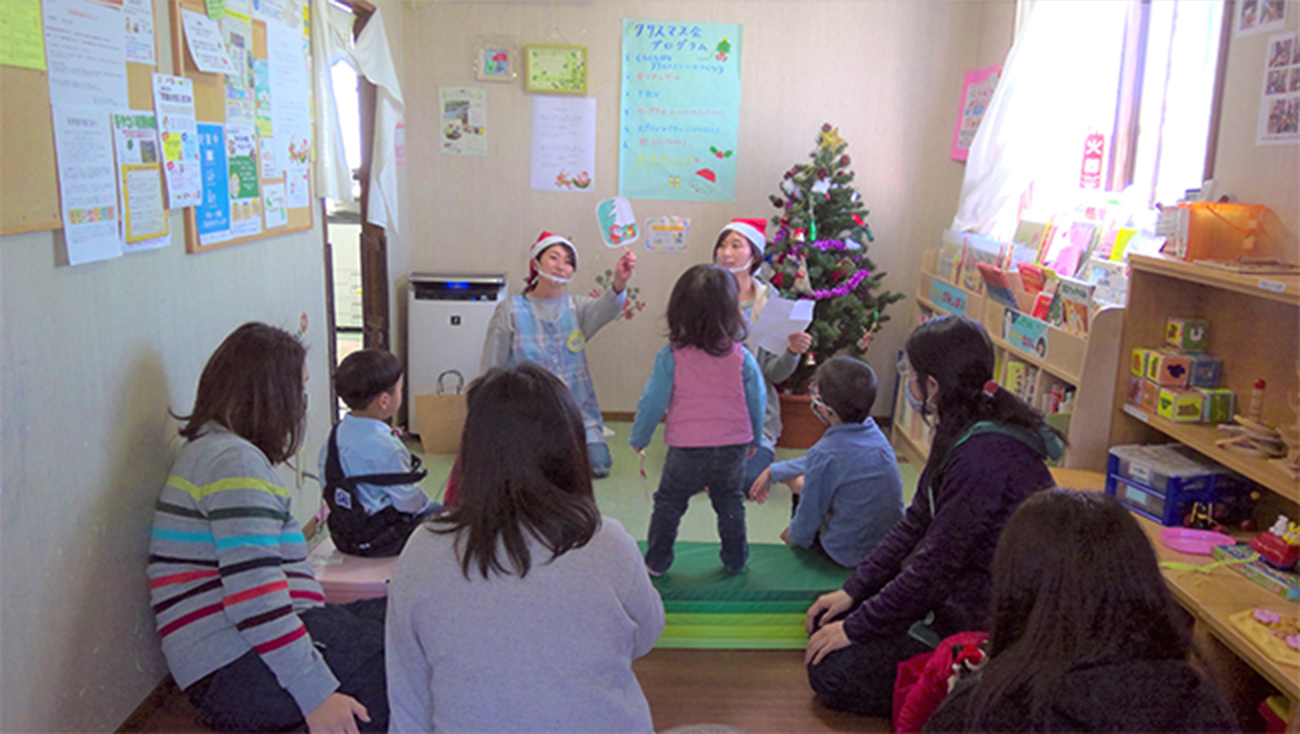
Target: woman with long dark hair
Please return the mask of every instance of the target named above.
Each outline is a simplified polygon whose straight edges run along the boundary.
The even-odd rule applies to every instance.
[[[653,731],[649,706],[630,666],[633,660],[649,652],[664,628],[664,608],[646,573],[636,543],[617,521],[600,515],[594,499],[582,415],[570,392],[559,379],[537,364],[526,363],[506,369],[493,369],[470,385],[461,452],[460,505],[416,530],[400,557],[391,582],[387,622],[389,699],[392,710],[391,731]]]
[[[1238,723],[1222,694],[1190,664],[1193,647],[1162,576],[1148,538],[1130,512],[1114,499],[1101,493],[1054,489],[1028,498],[1007,523],[995,553],[992,580],[992,619],[987,662],[977,674],[959,683],[922,731],[1099,731],[1184,732],[1238,731]]]
[[[806,654],[810,685],[828,707],[879,717],[889,717],[897,663],[932,648],[943,638],[960,631],[986,629],[992,557],[1002,526],[1025,498],[1054,484],[1044,460],[1061,455],[1062,436],[1046,424],[1039,413],[992,381],[995,359],[992,343],[982,325],[965,317],[943,316],[920,325],[908,338],[905,348],[907,364],[900,366],[907,398],[916,411],[935,426],[930,452],[911,506],[840,590],[821,596],[808,611],[806,626],[811,636]]]

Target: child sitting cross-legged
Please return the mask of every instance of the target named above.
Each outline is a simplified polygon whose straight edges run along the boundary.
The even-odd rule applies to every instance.
[[[322,448],[319,461],[325,498],[330,510],[327,523],[337,549],[348,554],[372,557],[397,556],[415,526],[442,508],[431,501],[418,484],[426,475],[387,422],[395,415],[402,402],[403,370],[399,359],[385,350],[367,349],[351,353],[340,363],[335,376],[335,390],[352,411],[332,429],[329,440]]]
[[[902,484],[897,461],[890,444],[869,414],[878,392],[875,373],[869,365],[851,357],[836,356],[819,367],[810,385],[811,409],[828,428],[822,438],[802,457],[774,464],[757,478],[750,489],[750,497],[761,504],[767,499],[772,481],[788,484],[792,491],[792,522],[780,535],[787,544],[819,550],[840,566],[856,567],[903,515]]]

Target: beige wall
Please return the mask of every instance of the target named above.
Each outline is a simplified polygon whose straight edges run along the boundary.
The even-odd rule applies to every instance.
[[[414,206],[410,259],[412,270],[467,270],[507,272],[516,291],[526,270],[526,248],[543,228],[574,236],[582,255],[572,292],[586,292],[620,254],[601,245],[593,217],[597,201],[616,195],[621,19],[630,18],[740,23],[743,27],[742,80],[736,197],[732,204],[633,200],[637,219],[670,214],[691,217],[690,251],[682,255],[640,252],[635,280],[648,307],[635,320],[611,324],[590,346],[589,359],[602,409],[632,411],[662,340],[662,315],[673,281],[688,265],[709,260],[717,230],[732,217],[768,217],[775,211],[768,200],[788,166],[807,158],[823,121],[840,126],[877,241],[868,250],[892,290],[910,291],[916,280],[918,251],[935,244],[954,211],[964,168],[947,157],[964,70],[1001,61],[995,45],[1010,42],[1010,12],[998,7],[986,14],[981,4],[961,2],[747,2],[730,0],[710,2],[490,3],[419,2],[406,12],[406,79],[410,198]],[[531,99],[519,82],[507,85],[475,82],[471,67],[474,34],[510,34],[520,43],[566,43],[589,47],[589,95],[597,100],[595,192],[579,194],[530,191],[528,184]],[[488,90],[488,157],[441,156],[437,144],[438,86],[477,85]],[[872,348],[870,359],[885,386],[892,388],[894,357],[907,330],[910,300],[889,311],[894,318]],[[876,413],[889,413],[888,398],[877,402]]]

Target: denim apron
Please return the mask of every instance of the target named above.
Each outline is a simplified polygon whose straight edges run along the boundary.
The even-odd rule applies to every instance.
[[[582,414],[588,443],[605,444],[602,420],[585,356],[585,338],[578,324],[576,303],[572,295],[565,295],[559,317],[552,321],[540,320],[535,314],[527,296],[519,293],[510,300],[515,332],[509,362],[510,367],[526,361],[531,361],[547,369],[569,387]]]

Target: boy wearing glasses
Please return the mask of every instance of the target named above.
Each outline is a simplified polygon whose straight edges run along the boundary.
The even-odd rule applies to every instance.
[[[757,478],[750,489],[750,498],[761,504],[767,499],[772,481],[786,484],[792,490],[792,521],[780,538],[790,545],[817,549],[839,565],[854,569],[903,515],[902,482],[893,448],[869,414],[877,394],[877,380],[872,367],[856,359],[838,355],[819,367],[810,386],[811,408],[821,421],[829,426],[822,438],[802,457],[774,463]]]

